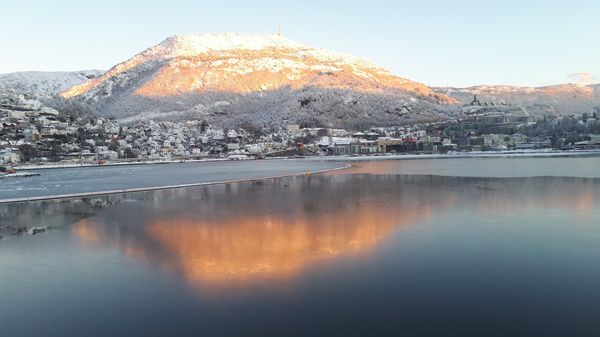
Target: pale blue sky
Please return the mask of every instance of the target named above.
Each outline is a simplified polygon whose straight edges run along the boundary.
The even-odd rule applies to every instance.
[[[280,23],[284,35],[301,43],[360,56],[389,69],[395,74],[428,84],[462,86],[486,84],[543,85],[567,82],[567,76],[574,73],[590,73],[600,83],[600,0],[542,1],[513,0],[495,1],[474,1],[466,0],[444,1],[420,0],[406,1],[241,1],[190,1],[180,0],[158,1],[127,1],[123,0],[75,1],[7,0],[0,3],[0,73],[27,70],[53,70],[106,69],[169,36],[178,34],[232,32],[255,34],[275,32]]]

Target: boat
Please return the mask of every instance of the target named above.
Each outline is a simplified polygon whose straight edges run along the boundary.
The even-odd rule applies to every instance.
[[[17,173],[15,172],[17,171],[13,168],[9,166],[0,166],[0,173],[11,174]]]
[[[38,173],[22,172],[18,172],[13,168],[9,166],[0,166],[0,178],[17,177],[25,177],[40,176],[40,174]]]

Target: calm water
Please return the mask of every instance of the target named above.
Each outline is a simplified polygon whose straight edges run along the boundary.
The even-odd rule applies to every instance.
[[[352,336],[393,335],[418,336],[599,336],[600,328],[600,178],[573,176],[573,167],[599,167],[600,159],[572,158],[565,162],[534,159],[502,159],[495,167],[504,167],[504,175],[491,174],[489,162],[466,160],[460,165],[447,160],[362,163],[347,171],[264,181],[115,195],[106,197],[0,205],[2,227],[36,225],[53,227],[37,236],[6,235],[0,242],[0,336]],[[543,175],[538,178],[525,173],[537,164]],[[445,175],[431,175],[443,168]],[[462,171],[447,169],[457,164]]]

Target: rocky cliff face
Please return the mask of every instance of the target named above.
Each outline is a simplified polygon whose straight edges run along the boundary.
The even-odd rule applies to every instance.
[[[411,121],[439,118],[448,105],[458,101],[443,94],[436,93],[425,85],[395,76],[388,71],[363,60],[347,55],[309,47],[277,35],[250,36],[234,34],[174,36],[114,67],[101,76],[62,92],[63,97],[85,101],[99,113],[114,116],[123,120],[197,118],[224,125],[252,122],[258,125],[268,125],[294,122],[346,126],[354,124],[398,124]]]

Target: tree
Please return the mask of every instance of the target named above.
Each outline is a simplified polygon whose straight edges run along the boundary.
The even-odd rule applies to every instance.
[[[569,145],[573,145],[577,142],[581,141],[581,138],[579,134],[569,134],[565,140],[565,144]]]
[[[38,157],[39,153],[36,147],[32,146],[28,144],[24,144],[24,145],[19,146],[19,151],[22,156],[24,161],[29,161],[34,158]]]
[[[265,133],[263,129],[248,121],[246,121],[242,123],[240,127],[243,129],[255,138],[260,138],[260,137],[265,135]]]
[[[126,158],[136,158],[137,156],[131,148],[126,148],[124,152],[125,159]]]
[[[310,134],[306,134],[306,135],[296,138],[296,140],[298,143],[307,144],[315,143],[319,138],[318,136],[314,136]]]
[[[328,132],[329,133],[327,129],[323,128],[317,131],[317,137],[319,138],[323,137],[328,136]]]

